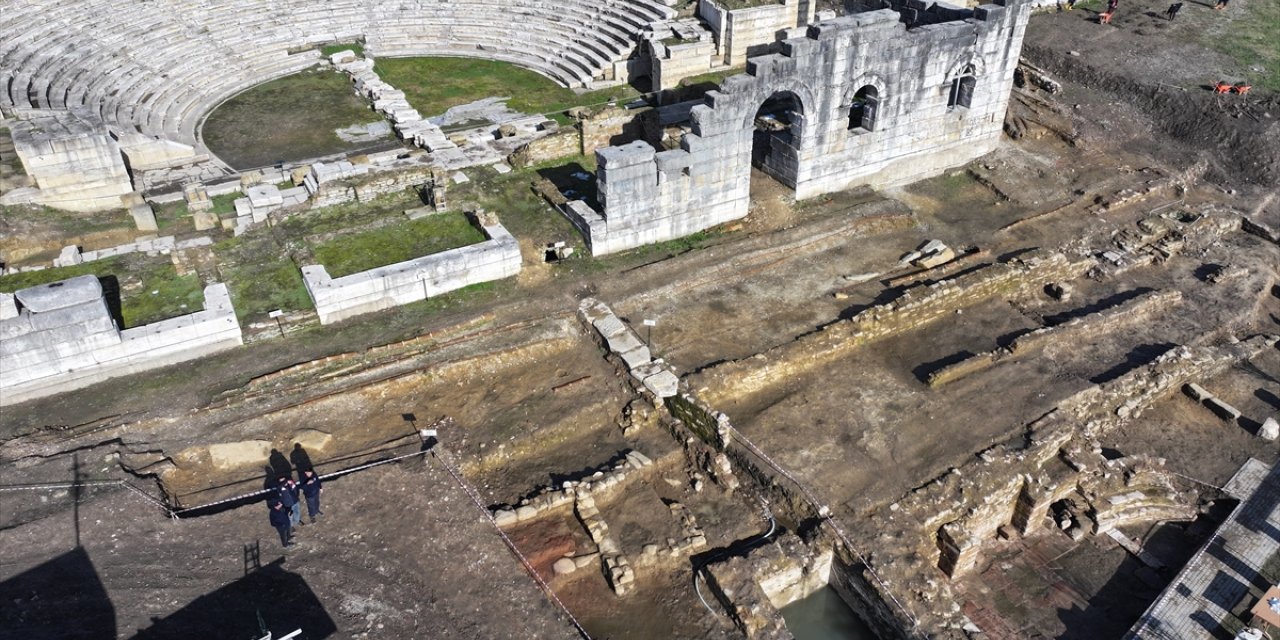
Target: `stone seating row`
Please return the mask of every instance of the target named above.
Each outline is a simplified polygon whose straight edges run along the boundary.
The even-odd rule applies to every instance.
[[[364,37],[380,55],[455,55],[501,59],[532,68],[566,85],[584,85],[631,51],[639,31],[650,21],[668,16],[672,11],[650,0],[561,1],[470,0],[452,3],[406,2],[391,6],[362,0],[332,0],[324,4],[294,0],[151,0],[121,12],[113,0],[88,0],[72,3],[55,0],[32,0],[7,8],[0,20],[0,101],[19,107],[92,107],[108,122],[133,126],[141,132],[195,144],[195,130],[204,111],[241,89],[306,67],[315,56],[290,56],[287,51],[334,41]],[[495,16],[504,14],[520,29],[518,42]]]

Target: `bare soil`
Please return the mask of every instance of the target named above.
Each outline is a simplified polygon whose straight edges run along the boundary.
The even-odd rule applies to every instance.
[[[574,315],[580,298],[603,299],[633,325],[651,317],[653,349],[684,375],[764,352],[901,293],[887,282],[910,272],[897,259],[930,238],[987,252],[978,265],[1039,245],[1099,252],[1158,208],[1227,211],[1280,226],[1276,132],[1274,97],[1259,91],[1241,111],[1193,88],[1161,88],[1155,71],[1177,67],[1177,84],[1221,72],[1215,57],[1155,26],[1125,22],[1105,33],[1076,12],[1036,16],[1028,36],[1028,57],[1065,83],[1065,94],[1019,96],[1023,136],[964,169],[888,193],[857,191],[794,204],[775,182],[755,179],[752,215],[693,250],[638,252],[612,260],[539,266],[527,277],[435,306],[417,305],[333,327],[313,328],[214,357],[7,409],[0,418],[0,485],[68,482],[78,457],[82,479],[131,481],[174,506],[192,506],[262,488],[264,459],[216,463],[208,445],[262,440],[281,451],[315,431],[332,439],[310,453],[323,472],[415,449],[415,430],[444,415],[455,421],[439,438],[486,506],[512,505],[540,489],[583,477],[631,449],[656,462],[599,509],[638,574],[634,593],[614,596],[598,564],[558,577],[550,567],[560,557],[593,552],[594,544],[569,510],[557,512],[505,530],[539,576],[595,638],[737,637],[723,610],[702,608],[690,571],[698,560],[759,533],[762,525],[749,486],[730,494],[711,481],[657,417],[642,418],[647,402]],[[0,491],[0,626],[44,638],[87,637],[63,619],[66,603],[76,604],[92,637],[168,637],[175,628],[208,628],[221,637],[253,635],[258,617],[277,635],[302,625],[310,637],[557,638],[577,635],[572,624],[508,550],[500,535],[435,459],[381,466],[336,479],[325,490],[325,517],[298,532],[300,547],[283,552],[258,503],[174,521],[125,488],[89,488],[78,500],[66,489]],[[853,522],[999,441],[1021,437],[1025,425],[1074,392],[1139,366],[1173,345],[1280,332],[1279,246],[1232,231],[1215,244],[1112,277],[1076,280],[1070,301],[1039,294],[987,300],[941,321],[872,345],[829,367],[802,368],[786,383],[717,409],[830,504],[838,517]],[[1148,574],[1117,546],[1054,533],[993,548],[976,574],[959,585],[965,611],[994,637],[1113,637],[1134,620],[1171,573]],[[1253,424],[1280,410],[1280,352],[1269,352],[1202,384],[1239,408],[1248,419],[1231,426],[1182,397],[1168,397],[1102,443],[1123,453],[1159,455],[1208,500],[1247,456],[1275,462],[1276,447],[1253,436]],[[1185,299],[1175,311],[1004,363],[936,390],[926,385],[927,373],[957,358],[1003,346],[1013,335],[1152,289],[1178,289]],[[642,561],[645,544],[664,546],[678,528],[666,504],[686,504],[709,538],[702,555],[668,554]],[[1173,568],[1203,539],[1203,527],[1134,531]],[[1100,213],[1095,205],[1180,174],[1187,184]],[[1245,267],[1245,276],[1215,285],[1205,277],[1212,265]],[[262,568],[246,574],[244,546],[257,544]],[[874,523],[860,523],[858,544],[875,548]],[[1114,63],[1116,48],[1132,42],[1134,65]]]

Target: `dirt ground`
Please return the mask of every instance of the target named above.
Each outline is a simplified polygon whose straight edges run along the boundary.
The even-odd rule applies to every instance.
[[[1094,254],[1155,211],[1214,211],[1280,226],[1280,105],[1265,91],[1228,105],[1195,86],[1230,74],[1232,61],[1183,36],[1219,16],[1195,4],[1170,26],[1144,14],[1164,7],[1133,0],[1134,12],[1109,29],[1091,22],[1087,11],[1037,15],[1027,35],[1027,58],[1064,83],[1065,93],[1021,95],[1014,110],[1024,135],[969,166],[902,189],[837,194],[798,204],[777,184],[754,175],[752,214],[691,252],[638,254],[592,266],[538,266],[537,274],[436,308],[412,307],[333,327],[314,328],[203,360],[4,410],[0,430],[0,626],[40,638],[175,637],[178,629],[207,628],[220,637],[250,637],[264,626],[278,634],[303,626],[307,637],[558,638],[578,635],[572,623],[509,551],[495,528],[436,460],[377,466],[330,482],[322,521],[298,531],[299,547],[283,551],[256,502],[174,521],[124,487],[18,490],[10,485],[69,482],[77,458],[82,480],[130,482],[175,506],[190,507],[260,489],[264,480],[260,444],[285,451],[303,440],[322,473],[415,450],[416,430],[448,415],[439,440],[487,507],[514,505],[543,487],[581,479],[633,449],[655,462],[598,507],[638,575],[634,592],[616,597],[597,565],[556,576],[554,561],[597,549],[570,508],[502,529],[591,637],[604,638],[739,638],[724,612],[704,609],[693,586],[694,553],[645,555],[643,549],[681,534],[668,504],[678,501],[695,514],[711,553],[758,534],[762,524],[748,487],[732,493],[705,479],[694,461],[575,315],[579,298],[598,297],[634,326],[653,318],[657,326],[640,335],[688,381],[725,362],[752,358],[901,293],[886,283],[909,272],[898,258],[930,238],[987,252],[980,265],[1034,247],[1067,247]],[[1113,379],[1174,347],[1280,331],[1280,245],[1233,231],[1217,242],[1114,277],[1077,279],[1069,301],[1042,295],[990,298],[948,318],[861,349],[829,366],[801,367],[786,381],[717,408],[854,526],[858,544],[875,547],[875,525],[860,520],[995,443],[1021,436],[1024,426],[1079,390]],[[973,575],[956,584],[965,613],[993,638],[1104,638],[1126,630],[1206,535],[1210,516],[1131,531],[1170,568],[1153,572],[1103,537],[1074,541],[1059,531],[994,545]],[[1240,409],[1247,419],[1230,426],[1184,397],[1169,397],[1107,436],[1104,445],[1121,453],[1160,456],[1208,501],[1248,456],[1274,463],[1277,446],[1254,436],[1257,422],[1280,411],[1280,351],[1271,350],[1201,384]],[[990,368],[937,389],[927,386],[927,374],[960,358],[1004,346],[1013,336],[1154,290],[1182,291],[1178,309]],[[1189,184],[1100,212],[1095,205],[1179,175]],[[1245,276],[1214,284],[1210,266],[1244,266]],[[260,455],[222,456],[209,446],[246,442]],[[246,544],[260,549],[259,569],[246,571]],[[68,602],[86,613],[75,627],[63,619]]]

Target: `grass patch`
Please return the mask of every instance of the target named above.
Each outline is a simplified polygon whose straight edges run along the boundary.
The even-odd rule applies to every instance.
[[[719,87],[723,80],[734,75],[737,75],[745,72],[745,67],[740,66],[722,70],[683,78],[679,81],[678,86],[683,87],[687,87],[701,85],[712,85]]]
[[[337,234],[393,216],[401,216],[406,209],[422,206],[422,201],[410,189],[399,193],[387,194],[370,201],[346,203],[310,211],[302,215],[293,216],[276,224],[279,231],[284,237],[299,238],[319,234]]]
[[[214,250],[225,265],[221,270],[226,280],[238,319],[247,322],[265,319],[271,310],[295,311],[313,308],[299,269],[270,233],[260,230],[216,244]]]
[[[485,237],[462,213],[444,213],[430,216],[398,225],[385,227],[335,239],[329,242],[313,247],[313,254],[319,263],[335,278],[485,241]]]
[[[347,50],[353,51],[357,57],[364,57],[363,44],[356,42],[354,43],[341,43],[326,45],[320,48],[321,54],[326,58],[336,53]]]
[[[67,236],[84,235],[88,234],[135,228],[132,217],[124,209],[87,213],[72,212],[39,205],[15,205],[11,206],[0,206],[0,219],[6,224],[18,226],[27,224],[55,230]]]
[[[1239,74],[1247,78],[1250,83],[1273,92],[1280,92],[1280,2],[1271,1],[1235,2],[1225,14],[1243,10],[1244,14],[1234,19],[1223,29],[1215,33],[1206,33],[1202,39],[1207,46],[1231,57],[1240,65]]]
[[[511,108],[529,114],[554,114],[571,108],[633,98],[640,94],[635,89],[626,85],[579,94],[560,86],[545,76],[510,63],[472,58],[430,57],[410,58],[378,58],[374,69],[383,80],[405,92],[407,100],[424,116],[439,115],[451,107],[494,96],[510,97],[508,104]]]
[[[0,276],[0,292],[10,292],[84,275],[92,275],[109,280],[104,286],[110,293],[112,277],[119,288],[120,312],[126,329],[202,310],[203,292],[197,275],[180,276],[167,258],[154,258],[140,253],[70,266]]]
[[[380,120],[353,91],[346,75],[333,70],[313,69],[258,85],[228,100],[210,114],[202,130],[205,143],[220,158],[238,170],[269,165],[281,161],[296,161],[353,150],[363,145],[341,141],[333,130],[353,125],[374,122]]]
[[[376,225],[389,216],[399,216],[406,207],[419,206],[420,202],[411,191],[381,197],[369,202],[353,202],[308,212],[279,222],[272,228],[257,229],[238,237],[223,241],[214,246],[238,316],[244,322],[262,321],[271,310],[297,311],[314,308],[298,267],[291,256],[296,250],[305,250],[310,236],[338,235],[362,226]],[[369,245],[368,250],[373,257],[380,259],[382,248]],[[322,245],[328,242],[328,238],[312,242]]]
[[[472,182],[451,186],[450,197],[454,207],[460,210],[480,208],[497,213],[502,225],[518,239],[540,245],[557,241],[565,241],[581,252],[583,245],[580,235],[568,220],[532,191],[531,184],[538,176],[541,165],[522,169],[505,174],[498,174],[488,167],[467,170]],[[559,160],[549,164],[583,163],[585,158]]]
[[[246,197],[241,192],[233,192],[227,194],[211,197],[210,201],[212,204],[212,213],[216,214],[220,217],[235,213],[234,201],[241,197]]]

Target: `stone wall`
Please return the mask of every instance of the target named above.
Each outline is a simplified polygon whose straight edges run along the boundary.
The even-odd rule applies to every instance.
[[[631,141],[648,138],[645,122],[649,109],[629,109],[618,107],[608,107],[581,119],[578,125],[581,137],[581,154],[592,154],[599,148]]]
[[[1040,349],[1052,343],[1063,344],[1072,344],[1076,341],[1086,341],[1145,320],[1155,313],[1168,313],[1182,302],[1182,293],[1176,290],[1143,292],[1124,303],[1069,320],[1059,325],[1043,327],[1019,336],[1008,346],[992,351],[978,354],[942,368],[930,374],[927,381],[932,386],[938,386],[992,366],[1007,358],[1025,355]]]
[[[241,333],[226,285],[212,284],[204,288],[204,311],[120,331],[111,317],[98,279],[93,276],[81,276],[20,291],[0,301],[0,371],[0,407],[89,385],[100,381],[196,358],[243,344]]]
[[[1065,399],[1052,412],[1026,425],[1026,436],[981,452],[974,460],[911,491],[899,501],[883,507],[855,523],[855,533],[881,540],[874,564],[916,614],[925,630],[959,626],[964,620],[958,611],[936,606],[940,602],[955,602],[956,597],[947,579],[962,576],[976,565],[984,549],[997,538],[1029,534],[1052,522],[1047,516],[1056,502],[1070,501],[1068,528],[1073,535],[1102,533],[1121,525],[1194,518],[1196,501],[1181,492],[1160,459],[1134,456],[1111,459],[1103,455],[1099,437],[1124,424],[1192,379],[1210,378],[1277,345],[1275,336],[1259,336],[1219,346],[1179,347],[1113,381],[1089,387]]]
[[[710,70],[716,53],[715,41],[706,40],[668,44],[660,42],[651,42],[650,53],[650,65],[653,91],[668,90],[677,87],[683,78],[705,74]]]
[[[1049,283],[1068,281],[1084,274],[1097,263],[1093,258],[1073,258],[1061,253],[1037,250],[1005,262],[979,268],[933,284],[910,289],[890,302],[865,309],[850,319],[840,321],[765,352],[764,358],[753,357],[721,364],[694,375],[690,381],[690,388],[698,389],[705,400],[713,404],[755,393],[777,382],[829,363],[868,343],[921,327],[996,296],[1015,297],[1039,290]]]
[[[34,179],[40,190],[37,202],[56,208],[77,211],[97,211],[124,207],[120,197],[134,190],[119,146],[101,122],[90,114],[65,111],[32,110],[19,114],[23,118],[11,125],[14,149],[28,176]]]
[[[781,0],[777,3],[739,9],[729,10],[714,0],[700,0],[697,12],[709,27],[718,46],[719,62],[729,66],[740,65],[750,56],[765,53],[776,46],[779,33],[785,30],[807,25],[813,21],[816,4],[802,0]]]
[[[489,240],[477,244],[426,256],[334,279],[321,264],[302,267],[303,278],[322,324],[328,324],[356,316],[429,298],[473,284],[514,276],[520,272],[522,265],[518,242],[496,219],[479,225]]]
[[[556,133],[545,137],[533,140],[520,147],[508,158],[508,162],[514,167],[524,167],[562,158],[574,156],[579,153],[581,146],[580,132],[575,129],[562,129]]]
[[[680,149],[659,152],[642,141],[597,150],[600,212],[580,212],[575,224],[588,231],[588,244],[596,255],[679,237],[746,215],[748,210],[754,123],[759,108],[772,97],[789,94],[797,103],[788,136],[773,136],[768,160],[760,167],[794,190],[799,200],[864,184],[887,185],[914,181],[981,156],[997,146],[1029,11],[1021,0],[1002,0],[970,10],[948,11],[946,21],[907,30],[898,11],[887,9],[840,17],[809,26],[806,36],[782,40],[780,53],[750,58],[746,73],[728,78],[691,111],[693,131],[682,138]],[[854,97],[864,88],[877,96],[870,128],[849,126]]]
[[[727,11],[725,37],[719,44],[724,64],[731,66],[742,64],[750,56],[766,53],[774,48],[780,32],[809,24],[813,17],[811,4],[808,15],[800,15],[801,3],[797,0],[787,0],[783,3]]]

